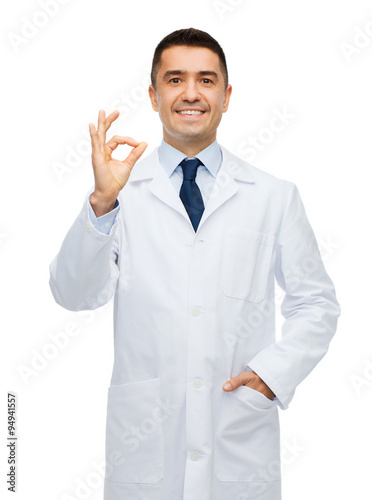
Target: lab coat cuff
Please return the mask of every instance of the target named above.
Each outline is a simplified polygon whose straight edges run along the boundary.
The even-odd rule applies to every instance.
[[[89,220],[94,229],[98,232],[109,236],[116,226],[117,215],[120,209],[120,205],[118,200],[116,200],[114,208],[109,212],[97,218],[91,206],[90,200],[93,190],[91,190],[87,196],[86,202],[88,209],[89,216]]]

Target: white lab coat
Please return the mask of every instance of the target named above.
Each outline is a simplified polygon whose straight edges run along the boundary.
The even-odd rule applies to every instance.
[[[105,500],[277,500],[281,498],[279,408],[286,409],[298,385],[323,357],[334,334],[340,310],[333,284],[323,266],[316,241],[296,186],[252,166],[222,147],[223,160],[196,234],[181,200],[159,162],[157,149],[137,163],[119,197],[120,211],[109,235],[98,232],[90,221],[87,196],[82,210],[66,236],[59,253],[50,266],[50,286],[56,301],[69,310],[93,309],[107,303],[114,294],[114,364],[107,402]],[[273,401],[249,387],[242,386],[227,394],[222,388],[223,383],[247,369],[249,364],[277,395]],[[281,310],[285,319],[280,340],[275,337],[274,278],[285,292]]]

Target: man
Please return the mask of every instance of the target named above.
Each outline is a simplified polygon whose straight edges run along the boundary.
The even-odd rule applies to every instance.
[[[340,310],[333,284],[324,268],[315,239],[296,186],[256,168],[233,155],[216,141],[217,126],[228,108],[231,92],[224,53],[218,43],[209,34],[195,29],[178,30],[164,38],[155,50],[149,93],[153,109],[158,112],[164,129],[162,145],[137,164],[148,144],[117,135],[106,142],[106,132],[119,114],[116,110],[106,118],[104,110],[99,111],[98,128],[89,123],[95,184],[51,265],[50,285],[56,301],[69,310],[93,309],[104,305],[114,294],[115,336],[114,352],[115,358],[107,405],[105,500],[249,500],[277,500],[281,499],[280,448],[278,408],[287,409],[297,386],[323,357],[334,334]],[[285,294],[280,308],[285,319],[280,340],[275,338],[275,278]],[[112,152],[123,143],[134,147],[125,161],[113,160]]]

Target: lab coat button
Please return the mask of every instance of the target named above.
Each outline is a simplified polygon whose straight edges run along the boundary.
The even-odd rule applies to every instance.
[[[199,379],[195,379],[193,382],[193,387],[196,388],[200,388],[202,385],[202,381]]]
[[[193,240],[189,240],[186,242],[187,246],[192,246],[193,244]]]
[[[86,225],[86,229],[89,233],[91,230],[91,226],[89,222],[87,222]]]
[[[191,311],[192,315],[194,316],[198,316],[200,313],[200,309],[197,307],[193,307]]]
[[[195,461],[199,460],[200,456],[198,452],[192,452],[190,456],[191,460]]]

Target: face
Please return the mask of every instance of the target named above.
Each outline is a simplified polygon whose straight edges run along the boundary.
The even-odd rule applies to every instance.
[[[221,120],[223,113],[227,111],[231,92],[231,84],[226,89],[223,75],[220,68],[218,55],[209,49],[200,47],[174,46],[163,51],[156,81],[156,90],[150,84],[149,93],[153,109],[158,112],[163,125],[163,133],[165,141],[179,149],[183,145],[191,145],[202,150],[215,140],[217,128]]]

